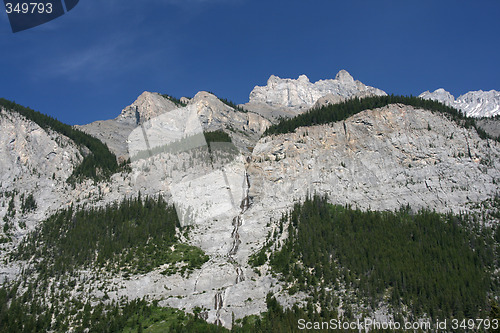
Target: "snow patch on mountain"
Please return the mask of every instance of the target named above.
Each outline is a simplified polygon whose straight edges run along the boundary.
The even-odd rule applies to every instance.
[[[493,117],[500,114],[500,92],[495,90],[485,91],[480,90],[478,91],[472,91],[460,96],[456,99],[448,92],[441,88],[433,92],[427,91],[418,96],[425,99],[435,100],[444,103],[444,104],[455,108],[461,111],[466,115],[470,117],[482,118],[483,117]]]

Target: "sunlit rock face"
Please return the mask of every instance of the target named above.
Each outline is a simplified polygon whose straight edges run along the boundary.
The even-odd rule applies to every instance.
[[[266,86],[256,86],[250,94],[248,103],[244,104],[243,107],[260,114],[267,118],[274,121],[283,117],[287,118],[295,116],[308,110],[311,108],[341,102],[354,97],[364,97],[377,95],[381,96],[387,94],[379,89],[366,85],[359,81],[354,79],[346,70],[340,70],[334,79],[320,80],[316,82],[312,83],[306,75],[302,75],[297,79],[282,79],[274,75],[269,78]]]
[[[307,108],[311,107],[321,98],[327,95],[339,96],[346,99],[356,96],[379,95],[387,95],[382,90],[368,86],[356,80],[345,70],[341,70],[334,79],[320,80],[312,84],[306,75],[301,75],[297,80],[291,79],[282,79],[276,76],[272,75],[269,79],[266,86],[256,86],[250,94],[250,103],[261,103],[273,106],[295,108]]]
[[[251,193],[266,202],[276,206],[304,198],[307,193],[326,193],[334,203],[353,205],[364,209],[393,210],[407,204],[416,209],[424,207],[444,212],[451,210],[457,212],[463,210],[469,202],[479,202],[495,195],[498,188],[496,183],[500,177],[500,145],[492,140],[481,140],[474,130],[464,129],[440,114],[403,105],[390,105],[383,108],[364,111],[343,121],[325,125],[299,128],[293,133],[262,138],[255,148],[252,158],[254,162],[251,175],[260,186],[251,186]]]

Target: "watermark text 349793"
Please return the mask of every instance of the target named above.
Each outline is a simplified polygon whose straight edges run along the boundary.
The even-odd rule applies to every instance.
[[[63,15],[72,9],[78,4],[79,0],[43,0],[39,1],[29,0],[4,0],[5,10],[8,16],[13,33],[29,29],[48,22]]]

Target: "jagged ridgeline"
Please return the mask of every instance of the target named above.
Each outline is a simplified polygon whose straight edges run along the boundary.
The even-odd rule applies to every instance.
[[[498,281],[491,275],[498,266],[499,250],[498,243],[500,235],[491,229],[474,223],[474,217],[463,215],[441,214],[423,210],[416,213],[407,208],[394,212],[361,211],[347,207],[329,204],[326,197],[315,196],[301,204],[296,204],[291,212],[284,215],[280,222],[281,231],[288,225],[288,238],[277,251],[270,250],[278,244],[270,236],[266,245],[251,257],[251,264],[257,267],[269,261],[274,272],[279,273],[291,292],[304,291],[311,294],[315,302],[320,302],[321,309],[337,309],[340,296],[344,301],[345,317],[349,319],[351,306],[358,311],[361,304],[373,309],[379,307],[380,302],[385,302],[396,315],[405,316],[410,313],[418,318],[425,314],[433,318],[487,318],[490,310],[490,298],[498,294]]]
[[[78,210],[70,208],[61,211],[42,222],[37,229],[25,237],[13,255],[13,259],[24,260],[35,259],[33,264],[41,277],[59,275],[81,269],[103,268],[108,272],[124,272],[128,274],[146,273],[162,265],[168,264],[163,274],[171,275],[177,272],[189,274],[193,269],[200,267],[209,258],[198,248],[179,243],[175,230],[180,227],[175,208],[160,198],[134,199],[125,199],[119,204],[115,203],[104,208],[94,208]]]
[[[86,147],[90,150],[91,154],[86,155],[83,160],[74,170],[68,181],[73,182],[82,180],[87,178],[96,179],[100,179],[105,178],[118,171],[119,167],[115,155],[111,153],[107,146],[99,140],[81,131],[61,122],[54,118],[0,97],[0,106],[12,112],[16,112],[39,125],[42,129],[50,129],[67,137],[74,141],[77,145]]]
[[[444,114],[462,126],[468,128],[473,127],[481,138],[487,138],[494,139],[500,142],[500,138],[492,138],[482,129],[477,125],[475,119],[466,116],[461,112],[456,109],[433,100],[426,100],[418,97],[410,96],[401,96],[389,95],[387,96],[377,96],[362,98],[355,98],[336,104],[332,104],[310,110],[291,119],[283,119],[277,124],[270,126],[264,133],[265,136],[270,135],[292,133],[299,127],[325,124],[344,120],[360,112],[383,107],[392,104],[398,103]]]

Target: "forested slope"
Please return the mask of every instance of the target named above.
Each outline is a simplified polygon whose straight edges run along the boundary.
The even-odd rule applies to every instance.
[[[41,277],[59,275],[79,269],[97,269],[102,266],[109,272],[117,273],[121,271],[132,274],[145,273],[163,264],[172,265],[164,274],[171,274],[177,271],[175,264],[183,261],[187,263],[182,269],[182,273],[198,268],[208,259],[201,250],[178,242],[175,229],[180,227],[175,208],[167,204],[161,197],[141,199],[140,195],[135,199],[126,199],[118,204],[110,205],[104,208],[76,209],[72,207],[61,211],[42,222],[36,230],[25,237],[13,255],[13,259],[24,260],[35,258],[35,266]]]
[[[341,289],[356,290],[357,296],[353,305],[376,308],[385,302],[398,314],[403,315],[410,313],[417,318],[425,314],[433,318],[463,318],[484,317],[488,315],[490,302],[499,291],[498,281],[491,276],[498,266],[500,234],[498,230],[482,227],[474,222],[474,217],[464,215],[440,214],[428,211],[413,212],[408,208],[395,212],[362,211],[346,207],[328,204],[326,197],[315,196],[301,204],[296,204],[292,211],[281,218],[280,225],[282,230],[288,224],[288,237],[277,252],[271,250],[277,245],[271,236],[263,248],[252,257],[251,263],[258,268],[268,260],[273,269],[289,287],[290,292],[305,291],[318,301],[322,309],[335,309],[339,304],[339,297]]]

